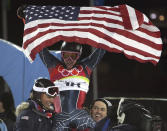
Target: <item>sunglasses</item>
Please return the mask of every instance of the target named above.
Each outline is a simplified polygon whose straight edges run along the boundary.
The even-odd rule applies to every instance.
[[[52,86],[46,88],[38,87],[37,88],[34,84],[33,89],[33,90],[39,92],[43,92],[47,94],[48,96],[52,96],[53,97],[59,94],[59,92],[58,87]]]
[[[62,51],[62,57],[65,59],[69,58],[69,57],[74,60],[76,60],[79,56],[80,53],[78,52],[70,52]]]

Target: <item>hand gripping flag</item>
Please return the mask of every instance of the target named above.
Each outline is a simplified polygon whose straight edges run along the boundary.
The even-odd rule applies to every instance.
[[[89,7],[57,6],[40,6],[28,5],[23,11],[25,15],[25,24],[23,42],[23,46],[24,52],[31,62],[35,59],[36,54],[45,47],[50,46],[61,40],[69,42],[73,41],[82,44],[87,44],[97,48],[102,48],[110,52],[114,52],[123,53],[130,59],[134,59],[140,62],[151,62],[156,65],[160,59],[162,48],[162,44],[161,35],[159,29],[151,23],[147,17],[142,13],[135,9],[127,5],[121,5],[112,7],[106,6]]]

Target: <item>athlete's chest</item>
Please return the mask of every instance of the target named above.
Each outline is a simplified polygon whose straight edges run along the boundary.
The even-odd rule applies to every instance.
[[[68,68],[67,70],[64,66],[60,65],[58,65],[54,68],[49,69],[49,71],[51,79],[58,79],[58,80],[63,78],[66,77],[75,76],[79,76],[86,77],[86,73],[83,66],[81,65],[77,65],[73,68],[68,70]]]
[[[50,78],[52,82],[53,81],[58,88],[59,86],[59,91],[72,90],[81,90],[85,92],[89,91],[88,90],[89,84],[89,79],[87,74],[86,76],[86,69],[81,65],[76,66],[73,68],[69,70],[65,69],[62,65],[60,65],[55,68],[53,68],[49,70],[50,74]]]

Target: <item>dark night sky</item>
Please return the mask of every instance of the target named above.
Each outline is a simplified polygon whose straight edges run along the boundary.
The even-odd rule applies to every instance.
[[[105,96],[129,96],[138,97],[142,96],[149,97],[167,97],[167,60],[165,55],[157,66],[152,65],[151,63],[140,63],[136,61],[127,59],[124,55],[120,54],[112,53],[106,53],[106,54],[101,62],[98,66],[98,81],[99,95],[100,97]],[[83,0],[73,0],[73,2],[66,0],[59,0],[55,1],[47,0],[41,0],[40,3],[36,0],[32,1],[28,0],[26,1],[20,0],[11,0],[10,5],[8,11],[8,40],[16,44],[22,46],[23,25],[24,26],[21,20],[17,18],[16,13],[17,8],[21,5],[25,3],[32,4],[42,4],[44,3],[58,5],[66,5],[85,6],[89,6],[89,1]],[[167,6],[166,0],[147,0],[147,2],[144,0],[130,0],[124,1],[112,0],[106,0],[105,5],[116,5],[122,3],[126,3],[143,12],[144,13],[149,14],[150,9],[159,9],[164,10]],[[156,25],[161,29],[163,38],[167,33],[165,31],[167,27],[167,20],[166,23],[166,27],[162,26],[155,22]],[[0,38],[2,38],[2,25],[0,28]],[[2,23],[0,20],[0,26]],[[92,91],[90,88],[90,94]],[[167,15],[167,10],[166,13]]]

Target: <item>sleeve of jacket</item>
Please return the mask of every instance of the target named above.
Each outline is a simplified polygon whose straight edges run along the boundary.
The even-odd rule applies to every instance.
[[[47,48],[44,48],[39,54],[42,61],[47,68],[55,67],[56,65],[60,63],[60,60],[57,58],[52,54],[51,54]]]
[[[96,48],[91,55],[90,55],[86,58],[81,61],[83,63],[88,66],[92,71],[100,61],[104,55],[106,51],[102,49]]]

